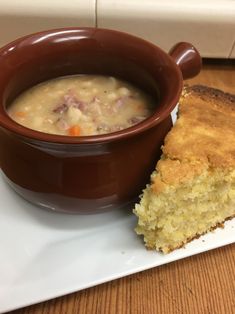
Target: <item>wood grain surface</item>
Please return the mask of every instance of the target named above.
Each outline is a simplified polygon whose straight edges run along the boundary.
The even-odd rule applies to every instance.
[[[88,289],[62,297],[12,312],[20,314],[61,314],[67,313],[90,314],[155,314],[188,313],[192,314],[196,313],[205,314],[235,314],[235,245],[233,244],[228,246],[159,267]],[[198,83],[222,89],[228,92],[235,93],[235,63],[232,61],[220,61],[206,61],[202,71],[198,77],[187,82],[190,84]]]

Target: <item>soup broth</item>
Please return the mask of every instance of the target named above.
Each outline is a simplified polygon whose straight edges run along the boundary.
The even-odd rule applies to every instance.
[[[74,76],[61,77],[44,82],[35,86],[21,94],[8,108],[8,113],[11,118],[20,124],[31,129],[47,133],[70,136],[83,136],[96,135],[110,133],[122,130],[141,122],[150,116],[153,112],[155,103],[153,98],[131,84],[113,77],[92,75],[78,75]]]

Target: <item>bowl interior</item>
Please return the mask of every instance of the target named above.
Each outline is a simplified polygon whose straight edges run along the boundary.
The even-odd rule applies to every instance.
[[[65,29],[42,32],[19,39],[4,47],[0,51],[0,65],[1,69],[0,80],[0,122],[14,131],[22,133],[27,131],[30,136],[43,136],[40,132],[34,131],[29,132],[27,128],[19,127],[7,116],[5,109],[20,93],[36,84],[49,79],[61,76],[79,74],[96,74],[114,76],[130,82],[153,96],[156,100],[156,110],[153,116],[148,119],[148,127],[145,122],[141,123],[140,129],[150,127],[158,120],[163,120],[170,112],[178,100],[181,90],[182,81],[181,74],[174,62],[159,48],[143,40],[127,34],[109,30],[85,28],[77,28],[75,29]],[[47,135],[49,140],[54,140],[62,137],[55,135]],[[130,131],[137,130],[134,126]]]

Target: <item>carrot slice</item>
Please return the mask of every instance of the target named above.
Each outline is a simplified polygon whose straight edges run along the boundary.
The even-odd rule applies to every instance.
[[[17,111],[17,113],[16,111],[14,115],[19,118],[23,118],[26,117],[27,113],[23,111]]]
[[[68,134],[71,136],[79,136],[81,132],[81,130],[79,126],[77,125],[75,125],[71,127],[68,129]]]

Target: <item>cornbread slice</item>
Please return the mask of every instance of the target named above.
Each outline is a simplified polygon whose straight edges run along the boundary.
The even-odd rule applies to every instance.
[[[137,234],[144,236],[145,245],[149,248],[167,253],[182,246],[192,239],[217,227],[222,225],[225,220],[235,216],[235,95],[228,94],[221,91],[204,86],[198,86],[186,87],[180,100],[178,120],[166,137],[162,149],[163,153],[156,166],[156,170],[152,173],[151,182],[144,191],[139,204],[135,206],[134,212],[138,217]]]

